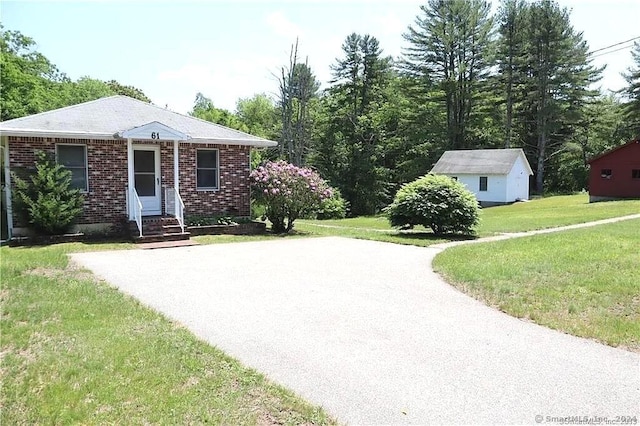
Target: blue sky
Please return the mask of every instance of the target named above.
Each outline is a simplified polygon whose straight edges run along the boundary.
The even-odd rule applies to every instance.
[[[84,76],[106,80],[112,79],[140,88],[158,105],[183,113],[191,110],[197,91],[213,100],[216,106],[233,110],[238,99],[264,93],[273,96],[278,87],[275,75],[287,63],[291,45],[299,36],[299,51],[303,58],[308,56],[309,65],[323,85],[330,79],[330,66],[341,53],[342,40],[351,32],[368,33],[378,38],[385,53],[397,57],[406,45],[401,35],[419,13],[419,6],[426,2],[417,0],[275,1],[141,1],[135,2],[109,1],[12,1],[0,0],[0,19],[5,29],[18,30],[36,40],[39,50],[72,79]],[[560,5],[570,8],[573,27],[582,32],[592,50],[639,36],[640,0],[559,0]],[[598,84],[604,89],[618,90],[624,83],[619,74],[631,65],[630,47],[594,59],[596,65],[608,64],[604,79]]]

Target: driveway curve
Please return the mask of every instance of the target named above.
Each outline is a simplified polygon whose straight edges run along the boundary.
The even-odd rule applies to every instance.
[[[440,249],[418,247],[336,237],[248,242],[154,250],[138,250],[72,254],[72,259],[145,304],[188,327],[196,335],[328,411],[340,421],[352,424],[513,424],[560,423],[565,417],[615,419],[620,416],[640,416],[640,355],[565,334],[511,317],[468,297],[444,282],[431,269],[431,260]]]

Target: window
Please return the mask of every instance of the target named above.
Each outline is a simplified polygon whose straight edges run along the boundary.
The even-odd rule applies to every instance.
[[[604,179],[610,179],[612,175],[612,170],[610,169],[602,169],[601,172],[601,177]]]
[[[63,166],[72,173],[71,187],[84,191],[88,191],[87,153],[85,145],[56,145],[56,153],[57,163]]]
[[[218,150],[212,149],[199,149],[197,152],[196,172],[197,188],[199,190],[211,190],[218,189]]]
[[[632,169],[632,179],[640,179],[640,169]]]
[[[488,183],[488,177],[484,177],[482,175],[479,179],[479,191],[487,191]]]

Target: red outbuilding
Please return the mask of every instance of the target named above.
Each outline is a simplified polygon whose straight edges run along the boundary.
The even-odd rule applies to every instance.
[[[640,140],[634,140],[595,157],[589,161],[590,166],[589,183],[589,188],[590,202],[627,198],[640,198]]]

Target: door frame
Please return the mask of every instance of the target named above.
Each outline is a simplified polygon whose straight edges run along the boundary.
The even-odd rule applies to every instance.
[[[156,195],[153,197],[139,197],[143,205],[152,203],[154,207],[157,205],[157,208],[142,208],[142,216],[147,216],[162,215],[162,192],[161,163],[160,159],[161,153],[160,146],[155,144],[132,144],[131,156],[129,158],[129,165],[131,180],[130,180],[132,188],[135,184],[134,156],[136,150],[141,151],[154,151],[155,169],[155,189]]]

